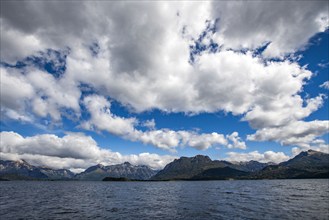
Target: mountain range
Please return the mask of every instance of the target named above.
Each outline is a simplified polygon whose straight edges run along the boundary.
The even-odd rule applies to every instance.
[[[199,155],[192,157],[182,157],[173,161],[167,165],[160,171],[154,170],[144,165],[133,165],[128,162],[121,164],[106,166],[99,164],[88,168],[81,173],[75,174],[66,169],[53,169],[45,167],[39,167],[31,165],[24,160],[18,161],[8,161],[0,160],[0,180],[91,180],[95,181],[106,180],[112,181],[117,180],[150,180],[154,181],[171,180],[214,180],[237,179],[275,179],[298,178],[329,178],[329,154],[311,150],[302,152],[293,158],[285,162],[279,164],[267,163],[261,163],[256,161],[242,162],[232,162],[216,160],[212,160],[207,156]]]
[[[305,152],[301,152],[300,154],[293,158],[285,162],[283,162],[277,165],[271,165],[266,167],[262,170],[251,175],[250,174],[250,178],[259,179],[282,179],[291,178],[295,179],[302,178],[329,178],[329,154],[327,154],[311,150]]]
[[[0,160],[0,180],[84,180],[99,181],[107,177],[123,177],[128,179],[143,180],[148,180],[158,172],[144,165],[135,166],[127,162],[121,164],[108,166],[104,166],[100,164],[87,168],[86,170],[78,174],[75,174],[69,170],[65,169],[55,169],[43,167],[39,167],[31,165],[24,160],[18,161],[8,161]]]
[[[255,161],[232,163],[225,161],[212,161],[209,157],[200,155],[190,158],[183,157],[170,163],[162,170],[152,177],[152,180],[214,180],[237,179],[286,179],[309,178],[329,178],[329,154],[324,153],[311,150],[302,152],[290,160],[275,165],[272,163],[262,163]]]
[[[75,175],[74,173],[69,170],[65,169],[53,169],[45,167],[38,167],[31,165],[25,161],[24,160],[18,161],[8,161],[0,160],[0,178],[2,179],[17,180],[38,180],[55,179],[59,180],[72,179]]]
[[[246,175],[250,173],[257,172],[268,166],[273,163],[261,163],[256,161],[242,162],[232,163],[227,161],[211,160],[208,156],[198,155],[192,158],[184,157],[177,159],[165,166],[165,168],[157,173],[157,174],[150,179],[155,180],[185,180],[220,179],[235,178],[238,176]]]
[[[133,165],[128,162],[124,162],[126,163],[116,165],[104,166],[100,164],[90,167],[83,172],[76,175],[74,179],[81,180],[101,180],[105,178],[106,177],[113,177],[118,178],[123,177],[128,179],[143,180],[148,180],[158,172],[155,170],[153,170],[147,166],[143,165],[139,165],[137,166]]]

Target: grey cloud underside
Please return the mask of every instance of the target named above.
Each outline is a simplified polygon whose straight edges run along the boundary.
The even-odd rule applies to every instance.
[[[229,48],[250,48],[255,49],[261,46],[265,43],[270,42],[269,46],[265,50],[263,55],[267,57],[284,56],[305,46],[310,37],[319,31],[324,31],[328,26],[328,2],[322,1],[253,1],[246,4],[242,1],[233,3],[226,1],[224,2],[214,2],[214,6],[212,10],[213,14],[219,16],[222,20],[219,30],[218,40],[225,40],[225,46]]]
[[[314,74],[294,61],[285,60],[283,56],[291,54],[306,46],[309,38],[327,28],[328,16],[328,3],[324,1],[308,2],[230,2],[177,3],[169,2],[150,3],[128,2],[78,2],[6,1],[1,3],[1,61],[13,64],[17,61],[45,50],[68,51],[65,61],[65,69],[59,78],[31,65],[19,69],[1,66],[1,114],[12,119],[30,122],[38,118],[50,117],[54,122],[60,121],[62,117],[67,117],[68,110],[73,114],[69,117],[80,118],[82,106],[86,108],[81,85],[85,85],[98,93],[99,97],[114,99],[133,111],[140,112],[158,109],[167,112],[184,112],[188,114],[224,111],[241,117],[260,133],[264,129],[281,129],[303,120],[323,105],[324,95],[304,99],[300,94],[304,85]],[[92,117],[80,126],[92,130],[104,130],[130,140],[135,140],[167,149],[182,142],[199,149],[205,149],[214,143],[222,144],[233,147],[246,148],[244,144],[235,134],[228,135],[216,134],[216,142],[211,134],[206,134],[209,141],[199,142],[200,137],[207,139],[202,134],[154,129],[140,133],[135,128],[135,119],[118,117],[107,111],[101,116],[121,126],[118,131],[95,123],[95,116],[104,106],[89,112]],[[207,45],[211,42],[217,43],[221,49],[218,51],[200,50],[193,63],[190,62],[191,48],[204,32],[201,44]],[[284,143],[281,137],[263,136],[252,140],[272,140]],[[269,43],[264,52],[256,57],[252,51],[265,44]],[[206,32],[208,21],[215,22],[216,32]],[[283,58],[279,61],[265,61],[264,58]],[[315,138],[302,142],[311,145]],[[123,134],[121,130],[127,128],[130,134]],[[246,53],[239,52],[240,48],[251,51]],[[309,124],[316,129],[315,123]],[[317,136],[324,133],[315,132]]]

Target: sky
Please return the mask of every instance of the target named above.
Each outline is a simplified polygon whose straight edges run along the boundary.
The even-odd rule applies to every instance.
[[[0,56],[1,90],[1,160],[25,160],[34,165],[70,169],[76,172],[99,163],[106,165],[122,163],[126,161],[136,165],[147,165],[154,169],[160,169],[173,160],[182,156],[208,155],[213,159],[235,161],[283,162],[305,150],[311,149],[329,153],[329,109],[328,105],[329,79],[329,45],[329,18],[328,1],[195,1],[191,2],[155,1],[6,1],[1,1],[1,52]]]

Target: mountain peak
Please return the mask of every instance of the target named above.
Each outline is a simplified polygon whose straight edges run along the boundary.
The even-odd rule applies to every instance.
[[[207,169],[212,168],[224,167],[226,166],[224,162],[218,161],[213,161],[207,156],[201,155],[197,155],[193,157],[182,157],[178,159],[176,159],[172,162],[166,165],[165,168],[158,173],[153,177],[154,180],[158,180],[179,179],[189,179]]]
[[[201,155],[197,155],[193,157],[196,159],[199,159],[212,160],[208,157],[210,156]]]
[[[96,167],[100,168],[104,168],[105,166],[102,164],[97,164]]]
[[[309,149],[311,150],[303,151],[294,157],[293,159],[296,159],[308,156],[318,155],[322,155],[326,154],[318,151],[313,150]]]
[[[212,161],[208,156],[202,155],[197,155],[191,158],[188,159],[191,159],[192,163],[193,161],[196,162],[212,162]]]
[[[307,165],[308,167],[321,166],[328,166],[329,162],[329,155],[325,153],[317,151],[311,150],[307,150],[309,151],[304,151],[299,154],[293,158],[285,162],[280,163],[280,165],[287,166],[298,167],[302,167]]]
[[[309,155],[318,154],[316,153],[321,153],[321,152],[313,150],[312,151],[311,149],[307,151],[307,154]]]
[[[132,164],[126,161],[127,162],[122,163],[127,166],[132,166]]]
[[[17,162],[19,162],[23,164],[27,164],[30,165],[26,160],[22,159]]]

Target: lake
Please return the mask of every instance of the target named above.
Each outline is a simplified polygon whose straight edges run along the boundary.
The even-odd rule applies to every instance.
[[[0,213],[1,219],[109,219],[247,219],[329,219],[329,179],[313,179],[311,180],[252,180],[230,181],[181,181],[159,182],[81,182],[71,181],[16,181],[0,182]]]

